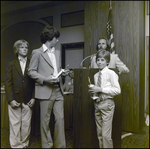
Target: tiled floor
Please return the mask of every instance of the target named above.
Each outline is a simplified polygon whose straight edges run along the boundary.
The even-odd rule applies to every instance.
[[[134,133],[130,135],[123,138],[122,141],[121,148],[149,148],[149,127],[144,126],[143,130],[140,134],[136,134]],[[9,130],[7,129],[1,129],[1,148],[10,148],[9,141]],[[40,136],[37,136],[31,135],[30,140],[29,148],[41,148],[41,141]],[[70,130],[66,130],[66,138],[67,148],[73,148],[73,133],[72,129]],[[121,133],[123,134],[127,134],[129,133],[123,132]]]

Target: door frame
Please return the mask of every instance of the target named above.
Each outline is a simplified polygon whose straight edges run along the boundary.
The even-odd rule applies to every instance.
[[[66,65],[65,62],[65,57],[66,59],[65,54],[65,50],[73,48],[76,49],[80,48],[84,49],[84,42],[77,42],[73,43],[69,43],[61,44],[62,53],[61,64],[62,68],[64,69]]]

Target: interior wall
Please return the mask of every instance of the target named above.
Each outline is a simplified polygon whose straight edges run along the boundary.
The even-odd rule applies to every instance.
[[[8,66],[9,61],[10,61],[17,57],[14,54],[13,48],[13,44],[18,40],[23,39],[27,41],[28,41],[29,45],[28,57],[30,57],[31,53],[34,48],[37,48],[41,46],[40,41],[40,35],[39,30],[43,30],[42,29],[44,26],[45,25],[38,22],[28,21],[30,22],[24,22],[15,24],[9,27],[2,33],[1,34],[1,82],[4,82],[5,73],[6,69]]]
[[[13,45],[16,40],[24,38],[24,39],[28,41],[30,45],[29,50],[29,55],[28,53],[29,58],[33,49],[40,47],[42,45],[40,41],[40,34],[42,30],[47,23],[40,19],[44,17],[53,16],[53,26],[59,30],[60,31],[60,35],[58,45],[57,43],[56,48],[61,50],[61,44],[65,43],[84,42],[84,25],[73,26],[71,27],[61,28],[61,14],[66,13],[84,10],[84,2],[82,1],[77,1],[66,4],[64,4],[47,8],[41,8],[37,10],[29,11],[30,12],[27,11],[23,13],[19,13],[15,15],[8,14],[10,15],[5,17],[1,18],[2,22],[1,27],[5,26],[1,33],[1,82],[5,81],[4,80],[5,69],[8,65],[8,62],[14,58],[13,49]]]
[[[8,62],[10,60],[13,58],[13,51],[12,47],[14,42],[18,39],[22,38],[26,38],[27,42],[29,39],[30,48],[31,52],[34,48],[40,47],[39,35],[44,25],[48,23],[40,20],[40,18],[44,17],[53,16],[53,26],[59,30],[61,35],[60,34],[59,42],[56,47],[56,48],[60,49],[62,43],[85,42],[84,49],[83,58],[91,54],[96,52],[96,45],[98,38],[102,36],[106,36],[106,25],[108,17],[109,1],[75,1],[68,4],[61,5],[47,8],[44,8],[28,12],[20,13],[16,15],[10,15],[4,18],[1,18],[1,26],[7,26],[7,28],[1,32],[1,81],[5,80],[4,79],[4,72]],[[144,14],[144,1],[112,1],[112,26],[114,35],[115,49],[120,58],[127,66],[130,70],[130,74],[123,74],[120,78],[121,83],[123,84],[122,89],[123,113],[122,119],[123,129],[129,131],[138,132],[140,126],[139,121],[143,122],[143,110],[138,107],[143,106],[144,100],[144,83],[145,61],[144,57],[145,52],[144,39],[145,38],[144,31],[144,26],[143,21],[145,17]],[[85,14],[85,24],[83,25],[76,26],[64,28],[61,28],[61,14],[66,13],[83,10],[84,8]],[[25,27],[29,29],[24,30]],[[86,61],[88,66],[89,62]]]

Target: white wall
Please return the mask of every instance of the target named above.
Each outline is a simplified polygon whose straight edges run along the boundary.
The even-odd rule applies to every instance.
[[[61,47],[59,46],[63,43],[67,43],[80,42],[84,42],[84,25],[75,26],[71,27],[61,28],[61,14],[71,12],[77,11],[84,10],[84,3],[82,2],[77,1],[75,2],[59,6],[53,7],[53,26],[59,30],[60,32],[59,44],[57,44],[56,48],[60,49]]]
[[[30,11],[28,12],[15,15],[13,15],[3,19],[2,22],[1,26],[3,26],[7,24],[7,26],[10,26],[14,24],[19,22],[30,21],[38,21],[43,23],[44,22],[46,26],[48,24],[39,18],[53,16],[53,26],[60,31],[60,35],[59,42],[56,47],[56,48],[60,48],[60,44],[65,43],[80,42],[84,42],[84,25],[75,26],[71,27],[61,28],[61,14],[66,13],[77,11],[84,10],[84,1],[74,1],[67,4],[60,5],[47,8],[39,9],[40,10]],[[27,3],[29,2],[27,1],[26,1]],[[41,32],[40,29],[39,32]]]
[[[30,53],[34,48],[39,48],[42,43],[40,43],[40,34],[44,26],[43,24],[47,25],[49,24],[39,18],[41,18],[52,16],[53,16],[53,26],[60,31],[60,36],[58,44],[57,43],[56,48],[61,50],[61,44],[68,43],[80,42],[84,42],[84,25],[75,26],[63,28],[61,28],[61,14],[78,11],[83,10],[84,10],[84,1],[74,1],[69,3],[52,7],[39,9],[40,10],[29,11],[21,13],[17,13],[16,15],[12,14],[6,17],[1,18],[1,27],[7,26],[1,30],[1,32],[2,41],[3,41],[1,45],[1,53],[3,57],[1,65],[1,70],[2,74],[1,79],[2,81],[4,79],[4,75],[5,69],[8,65],[8,61],[12,60],[13,51],[12,47],[14,43],[16,40],[25,38],[29,43],[30,47],[29,45]],[[31,27],[30,26],[26,26],[27,22],[19,24],[20,22],[24,22],[26,21],[30,21]],[[28,3],[28,1],[24,1],[23,3]],[[32,21],[37,21],[33,24]],[[9,53],[9,57],[8,58],[7,53]],[[3,49],[2,47],[3,44]]]

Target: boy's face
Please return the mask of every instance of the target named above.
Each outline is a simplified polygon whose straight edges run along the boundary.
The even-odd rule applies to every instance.
[[[53,45],[55,47],[59,40],[55,37],[54,37],[51,42]]]
[[[107,66],[107,62],[105,58],[98,58],[97,60],[97,64],[100,70],[101,70]]]
[[[23,57],[26,57],[28,52],[28,47],[26,43],[22,43],[24,44],[19,45],[18,50],[18,54]]]

